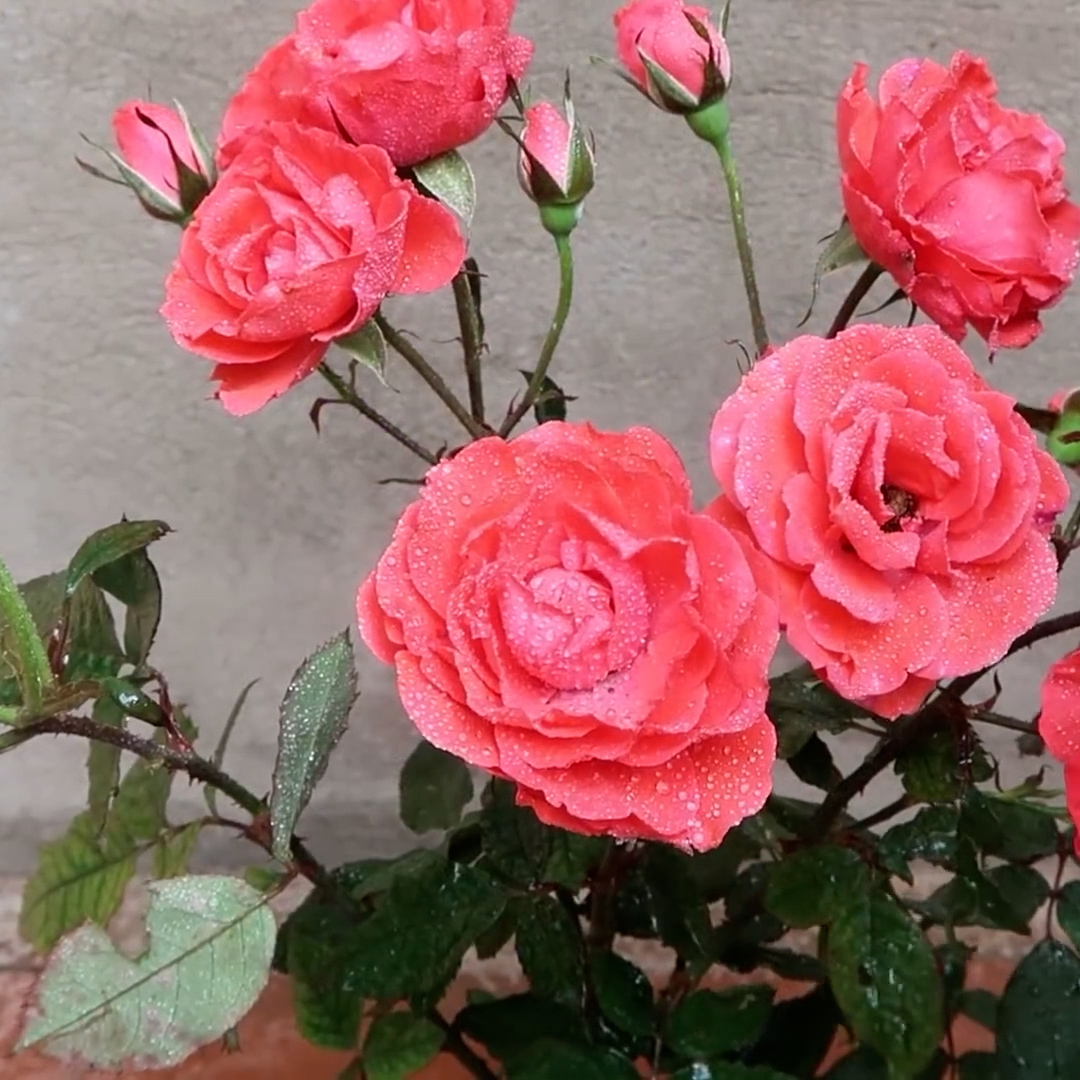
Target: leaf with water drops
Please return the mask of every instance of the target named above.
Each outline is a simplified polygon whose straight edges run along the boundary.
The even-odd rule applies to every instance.
[[[413,166],[412,171],[420,186],[429,194],[451,209],[462,221],[467,229],[471,225],[476,206],[476,184],[473,172],[466,159],[454,149]]]
[[[65,585],[67,595],[71,596],[84,578],[136,551],[142,550],[170,532],[170,528],[164,521],[123,521],[94,533],[84,541],[69,564]]]
[[[463,809],[471,801],[474,791],[471,773],[464,761],[422,740],[404,764],[399,779],[400,818],[413,833],[452,829],[460,822]]]
[[[275,922],[264,898],[239,879],[221,876],[191,876],[152,884],[146,926],[149,942],[146,952],[134,960],[119,952],[101,928],[85,927],[65,938],[54,952],[38,986],[38,1014],[28,1023],[19,1048],[41,1043],[53,1056],[81,1060],[95,1067],[112,1068],[132,1062],[143,1068],[174,1066],[200,1046],[219,1038],[248,1012],[267,982],[275,939]]]
[[[407,1012],[393,1012],[378,1017],[371,1025],[364,1044],[361,1058],[368,1080],[407,1080],[431,1061],[439,1051],[444,1041],[444,1035],[440,1028],[430,1021]]]
[[[833,845],[824,845],[796,851],[775,865],[769,874],[765,897],[766,908],[792,927],[805,928],[830,922],[839,912],[845,897],[863,892],[869,884],[869,875],[866,866],[854,851]]]
[[[349,631],[345,631],[319,649],[302,664],[295,674],[281,705],[278,751],[273,777],[270,812],[274,856],[282,861],[289,861],[291,836],[298,820],[327,766],[330,755],[346,728],[350,711],[357,697],[357,675]]]
[[[700,990],[686,996],[671,1015],[666,1030],[666,1041],[679,1053],[687,1057],[703,1059],[743,1051],[752,1046],[762,1034],[768,1021],[774,991],[770,987],[759,985],[732,988],[724,991]]]
[[[154,641],[161,618],[162,590],[158,574],[145,549],[139,549],[94,571],[93,581],[106,592],[120,600],[126,607],[124,634],[124,649],[128,660],[136,667],[146,662]]]
[[[1041,941],[1021,962],[1007,984],[998,1009],[997,1073],[999,1080],[1073,1080],[1080,1075],[1080,959],[1065,945],[1055,941]]]
[[[350,357],[375,374],[383,385],[387,385],[385,375],[387,359],[387,345],[383,334],[375,319],[371,319],[353,333],[335,339],[335,344],[345,351]]]
[[[896,1078],[914,1076],[932,1057],[942,1035],[942,987],[933,952],[919,928],[891,895],[882,891],[845,896],[830,929],[827,950],[828,975],[834,995],[860,1041],[882,1053]]]

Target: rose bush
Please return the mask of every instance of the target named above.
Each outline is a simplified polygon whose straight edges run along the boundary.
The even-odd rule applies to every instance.
[[[296,30],[268,51],[251,72],[225,112],[219,138],[219,162],[225,167],[240,153],[251,133],[274,120],[294,120],[338,134],[342,129],[354,143],[382,146],[398,166],[412,165],[472,141],[490,126],[507,96],[510,80],[520,80],[532,55],[532,42],[509,32],[515,0],[318,0],[298,15]]]
[[[768,665],[778,639],[775,604],[764,589],[763,562],[746,540],[690,508],[690,489],[682,465],[670,445],[647,428],[607,434],[584,424],[549,423],[511,441],[482,439],[430,472],[423,493],[403,514],[389,547],[358,595],[361,636],[380,659],[396,666],[399,693],[407,714],[430,743],[518,784],[518,798],[546,822],[588,833],[651,838],[697,849],[716,845],[729,828],[760,808],[768,793],[776,736],[764,713]]]
[[[363,326],[388,294],[426,292],[447,285],[460,268],[466,248],[456,217],[440,203],[419,195],[411,183],[400,179],[382,148],[352,146],[328,133],[277,123],[254,135],[196,214],[182,238],[179,255],[166,284],[167,297],[162,312],[175,339],[187,349],[216,362],[210,377],[219,383],[217,395],[230,414],[250,414],[312,372],[332,342]]]
[[[1069,494],[1061,469],[1036,443],[1030,427],[1013,411],[1014,399],[987,386],[962,351],[936,327],[898,328],[860,325],[831,341],[810,336],[796,339],[756,364],[716,415],[711,436],[712,466],[724,492],[712,508],[720,521],[741,521],[776,568],[781,619],[790,642],[838,692],[889,718],[916,709],[939,679],[967,674],[1002,658],[1011,642],[1049,608],[1056,593],[1057,563],[1048,535]]]
[[[948,69],[930,60],[906,59],[890,67],[881,78],[876,101],[867,89],[867,65],[857,64],[837,103],[837,129],[844,207],[853,234],[869,257],[889,272],[914,303],[958,341],[970,325],[994,348],[1027,346],[1041,331],[1039,312],[1057,301],[1074,278],[1080,234],[1080,209],[1068,199],[1063,170],[1064,140],[1038,116],[1005,108],[997,102],[997,87],[984,61],[961,51],[955,54]]]

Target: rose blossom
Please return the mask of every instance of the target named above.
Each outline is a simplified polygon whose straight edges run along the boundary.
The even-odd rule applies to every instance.
[[[1037,727],[1049,751],[1064,767],[1065,790],[1068,812],[1078,830],[1074,838],[1075,851],[1080,855],[1080,649],[1073,651],[1051,666],[1046,675],[1041,688],[1041,712]]]
[[[496,438],[481,439],[431,470],[421,495],[402,515],[389,547],[358,593],[361,636],[379,658],[396,666],[400,701],[422,735],[437,746],[518,784],[518,798],[546,822],[583,833],[655,839],[701,849],[717,845],[728,829],[761,807],[769,791],[776,735],[765,713],[767,668],[778,638],[775,601],[759,587],[767,566],[746,540],[690,507],[690,487],[673,448],[649,428],[609,434],[587,425],[551,421],[509,442]]]
[[[228,412],[239,416],[254,411],[313,371],[333,340],[362,327],[389,293],[427,292],[449,283],[464,259],[464,242],[455,216],[441,204],[418,194],[411,184],[398,178],[390,159],[380,148],[350,145],[328,133],[284,124],[269,126],[252,139],[201,206],[183,235],[179,256],[168,279],[163,314],[174,337],[183,347],[217,362],[211,376],[221,384],[217,394]]]
[[[523,127],[520,138],[519,181],[525,193],[541,207],[578,207],[595,185],[595,160],[590,136],[578,123],[573,105],[568,95],[565,105],[565,114],[550,102],[537,102],[525,110]]]
[[[180,161],[194,173],[203,175],[203,168],[184,120],[176,110],[154,103],[142,101],[130,101],[120,106],[114,113],[112,122],[118,151],[125,164],[160,195],[180,206],[180,185],[176,160]]]
[[[1013,408],[1013,399],[988,387],[959,348],[935,326],[906,329],[869,325],[849,329],[833,340],[800,337],[758,362],[716,415],[711,436],[711,464],[724,492],[711,509],[720,520],[746,528],[777,570],[781,621],[791,643],[839,693],[890,718],[917,707],[938,679],[970,673],[1003,657],[1010,643],[1051,606],[1057,586],[1056,557],[1047,535],[1069,496],[1063,474]]]
[[[515,0],[318,0],[297,17],[297,30],[269,50],[248,76],[226,111],[219,139],[219,161],[224,167],[240,152],[249,133],[271,120],[295,120],[333,132],[345,131],[356,143],[382,146],[399,166],[411,165],[473,141],[491,125],[508,92],[510,79],[520,80],[532,56],[532,42],[509,32]]]
[[[620,61],[630,76],[649,97],[662,107],[682,110],[709,104],[708,98],[719,96],[731,81],[730,54],[721,32],[712,23],[709,11],[703,7],[685,4],[682,0],[633,0],[614,14],[617,50]],[[677,84],[680,101],[666,101],[667,95],[653,83],[642,56]],[[706,30],[708,40],[701,37],[691,20]],[[722,85],[708,85],[718,78]]]
[[[889,68],[880,80],[876,102],[866,88],[867,67],[859,63],[838,98],[837,133],[845,211],[854,236],[872,260],[884,267],[917,305],[955,340],[963,339],[968,323],[995,348],[1027,346],[1040,332],[1039,311],[1056,302],[1074,277],[1080,233],[1080,208],[1068,200],[1062,165],[1065,141],[1038,116],[1004,108],[996,101],[997,87],[984,61],[957,51],[948,69],[930,60],[906,59]]]

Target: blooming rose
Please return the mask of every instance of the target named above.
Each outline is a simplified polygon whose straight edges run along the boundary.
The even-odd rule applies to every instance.
[[[179,256],[169,277],[162,312],[174,337],[183,347],[217,362],[211,377],[220,383],[218,396],[229,413],[239,416],[256,410],[313,371],[334,339],[353,332],[371,317],[387,294],[432,291],[451,281],[464,258],[464,242],[455,216],[436,201],[420,196],[410,183],[400,180],[389,157],[378,147],[350,145],[325,132],[283,124],[268,127],[255,136],[203,203],[182,238]]]
[[[1078,830],[1074,839],[1077,854],[1080,855],[1080,649],[1072,652],[1051,666],[1043,682],[1041,692],[1041,712],[1038,722],[1039,732],[1051,754],[1063,764],[1064,770],[1066,801],[1069,813]]]
[[[867,90],[867,66],[857,64],[837,103],[837,130],[844,206],[853,234],[871,259],[885,268],[918,306],[954,339],[962,340],[968,323],[995,348],[1027,346],[1040,332],[1039,311],[1057,301],[1074,277],[1080,233],[1080,208],[1068,200],[1062,165],[1065,143],[1039,116],[1003,108],[996,100],[997,87],[983,61],[957,51],[948,70],[930,60],[905,59],[888,69],[879,83],[877,102]]]
[[[472,141],[489,127],[506,98],[510,79],[520,80],[532,56],[532,42],[508,32],[516,0],[318,0],[297,18],[297,31],[274,46],[251,72],[224,114],[219,142],[219,160],[224,167],[241,151],[248,133],[273,120],[295,120],[336,133],[344,130],[354,142],[382,146],[398,166],[409,166]]]
[[[934,326],[906,329],[869,325],[849,329],[832,341],[809,336],[796,339],[757,363],[717,413],[711,435],[712,466],[724,492],[711,509],[724,523],[741,522],[777,569],[781,621],[792,644],[838,692],[889,718],[915,709],[939,679],[967,674],[1002,658],[1011,642],[1051,606],[1057,586],[1056,559],[1047,534],[1069,496],[1063,474],[1013,409],[1013,399],[988,387],[959,348]]]
[[[778,638],[775,603],[759,586],[766,566],[749,543],[707,516],[691,511],[689,482],[674,449],[650,429],[606,434],[586,424],[549,422],[513,440],[483,439],[431,470],[422,493],[401,517],[390,546],[358,593],[361,636],[378,657],[396,665],[399,694],[407,713],[425,737],[437,746],[518,784],[518,798],[544,821],[582,833],[657,839],[688,847],[710,848],[735,824],[761,807],[769,791],[776,736],[765,714],[767,668]]]
[[[629,75],[657,104],[677,112],[703,106],[721,96],[731,78],[730,55],[722,34],[711,22],[709,11],[703,7],[685,4],[682,0],[634,0],[615,13],[614,20],[618,57]],[[674,97],[655,84],[646,66],[643,56],[676,85]],[[707,32],[707,40],[698,33],[695,22]]]

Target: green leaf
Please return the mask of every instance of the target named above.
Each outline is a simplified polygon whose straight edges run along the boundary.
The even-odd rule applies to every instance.
[[[106,833],[101,835],[88,812],[73,819],[64,837],[41,846],[36,870],[24,886],[19,921],[20,935],[38,951],[47,951],[66,933],[86,921],[104,926],[119,908],[126,887],[137,869],[135,848],[124,839]]]
[[[530,885],[541,881],[551,855],[551,831],[540,822],[531,809],[516,804],[514,784],[501,780],[492,780],[485,789],[482,798],[481,827],[485,856],[494,868],[509,880],[522,885]]]
[[[123,521],[92,534],[82,544],[69,564],[66,575],[65,588],[66,595],[72,596],[81,581],[104,567],[116,562],[133,553],[144,549],[170,532],[170,528],[164,521]]]
[[[869,883],[868,869],[853,850],[830,845],[816,847],[800,849],[772,867],[766,888],[765,903],[769,911],[793,927],[806,928],[830,922],[838,913],[847,897],[864,892]]]
[[[248,683],[241,691],[231,709],[223,728],[211,759],[213,765],[220,770],[223,765],[228,746],[236,725],[241,715],[249,694],[259,680],[255,679]],[[217,789],[208,784],[203,787],[204,797],[208,808],[211,814],[217,815]]]
[[[0,560],[0,651],[0,659],[8,656],[18,682],[22,704],[34,712],[38,709],[46,693],[53,685],[53,676],[45,649],[24,595],[17,586],[5,564]]]
[[[1053,941],[1042,941],[1023,959],[1008,982],[999,1005],[997,1037],[997,1066],[999,1080],[1073,1080],[1080,1075],[1080,959],[1063,944]]]
[[[994,1031],[997,1023],[998,997],[986,989],[975,988],[963,991],[959,997],[959,1011],[975,1021],[988,1030]]]
[[[258,892],[263,894],[275,892],[289,880],[288,873],[270,866],[254,866],[247,868],[244,872],[244,880]]]
[[[1058,921],[1062,929],[1076,948],[1080,950],[1080,881],[1072,881],[1065,884],[1060,891],[1056,911]]]
[[[842,779],[842,775],[835,765],[830,749],[818,734],[812,733],[799,751],[788,759],[788,764],[798,779],[809,785],[828,792]]]
[[[533,407],[534,417],[538,425],[550,421],[565,421],[568,415],[567,404],[578,399],[567,394],[549,375],[541,381],[539,394]],[[519,368],[520,374],[524,377],[527,383],[531,383],[534,372]]]
[[[1000,1080],[1000,1075],[998,1071],[996,1054],[988,1052],[973,1051],[963,1055],[958,1059],[959,1075],[958,1080]]]
[[[755,1044],[764,1031],[769,1018],[774,991],[770,986],[754,985],[721,991],[699,990],[684,998],[671,1015],[666,1026],[666,1040],[674,1050],[686,1057],[704,1059],[745,1050]]]
[[[110,805],[119,787],[121,752],[120,747],[98,741],[91,741],[88,753],[87,769],[88,775],[88,812],[90,820],[96,829],[103,828]],[[92,715],[95,722],[106,727],[124,728],[124,715],[115,702],[108,698],[100,698],[95,702]]]
[[[125,605],[124,651],[129,662],[138,668],[146,662],[155,639],[161,616],[162,592],[159,576],[145,549],[141,549],[130,553],[115,561],[99,568],[93,575],[94,583]]]
[[[608,1080],[639,1080],[639,1073],[630,1061],[613,1051],[599,1047],[587,1047],[552,1039],[545,1039],[531,1045],[529,1054],[514,1058],[507,1070],[507,1080]]]
[[[413,166],[412,171],[417,181],[425,191],[451,209],[462,220],[467,230],[471,223],[476,209],[476,184],[473,172],[466,159],[454,149]]]
[[[786,760],[798,753],[815,732],[839,733],[845,730],[853,719],[867,717],[866,711],[842,698],[818,679],[808,665],[803,665],[770,680],[767,712],[778,731],[778,755]]]
[[[101,590],[92,580],[84,580],[78,585],[70,601],[67,641],[67,661],[64,668],[64,680],[68,682],[103,679],[117,674],[125,659],[122,648],[117,637],[113,615]]]
[[[522,899],[516,906],[516,950],[524,972],[535,994],[553,999],[569,1006],[580,1006],[584,974],[584,962],[580,927],[577,921],[571,918],[558,900],[550,894],[538,893]]]
[[[157,840],[167,827],[166,810],[174,774],[161,765],[140,759],[131,765],[120,784],[106,823],[105,834],[120,841],[125,841],[132,846]]]
[[[632,1035],[642,1037],[650,1035],[655,1025],[653,988],[647,976],[635,964],[612,952],[601,952],[592,956],[589,963],[590,977],[599,1008],[606,1018],[618,1028]]]
[[[284,862],[291,858],[290,847],[292,834],[299,818],[327,766],[331,752],[346,729],[350,711],[357,697],[357,674],[349,632],[345,631],[324,645],[305,661],[294,675],[281,706],[277,758],[274,769],[270,813],[274,857]]]
[[[600,864],[609,842],[604,836],[583,836],[560,829],[553,828],[548,830],[548,839],[550,847],[550,856],[542,872],[543,882],[562,886],[575,892],[584,886],[589,877]]]
[[[407,1012],[393,1012],[378,1017],[371,1026],[364,1044],[361,1059],[369,1080],[407,1080],[431,1061],[441,1049],[444,1039],[443,1031],[429,1020],[417,1017]]]
[[[740,1063],[721,1060],[709,1064],[697,1063],[673,1073],[673,1080],[797,1080],[792,1074],[781,1072],[769,1067],[746,1065]]]
[[[818,295],[822,279],[830,273],[849,265],[867,261],[868,257],[855,238],[846,215],[837,230],[831,236],[816,263],[813,277],[811,301],[808,310],[798,326],[804,325],[811,317]]]
[[[884,834],[879,845],[879,855],[883,862],[891,868],[899,863],[905,864],[910,861],[920,860],[951,869],[955,865],[959,814],[954,806],[934,805],[922,808],[913,820],[892,827]],[[912,881],[909,869],[902,877]]]
[[[586,1042],[587,1036],[580,1013],[549,1000],[526,993],[486,1002],[469,1004],[458,1016],[456,1024],[465,1035],[481,1044],[496,1058],[504,1063],[529,1054],[533,1045],[542,1040],[551,1039]]]
[[[862,893],[842,898],[828,937],[827,956],[830,983],[839,1004],[860,1040],[881,1052],[897,1077],[911,1076],[931,1060],[942,1034],[942,989],[935,959],[925,937],[896,901],[884,892]]]
[[[47,1051],[56,1056],[79,1059],[99,1068],[116,1067],[136,1059],[142,1068],[171,1066],[185,1059],[194,1049],[220,1037],[249,1011],[267,982],[276,926],[264,899],[239,880],[231,877],[195,876],[150,884],[151,900],[147,917],[148,949],[135,961],[117,952],[107,935],[97,927],[86,927],[69,936],[55,951],[38,985],[39,1016],[29,1023],[19,1047],[45,1043]]]
[[[181,827],[170,831],[153,849],[153,876],[158,879],[164,879],[180,877],[189,873],[189,863],[204,825],[201,821],[193,821]]]
[[[986,878],[996,890],[1011,911],[1015,924],[1029,927],[1037,912],[1047,900],[1050,892],[1050,886],[1043,874],[1031,867],[1011,864],[1007,864],[993,868],[986,872]]]
[[[987,758],[974,736],[968,732],[965,737],[969,744],[965,755],[959,742],[957,733],[950,728],[939,728],[914,746],[904,751],[897,760],[895,768],[903,783],[904,789],[919,802],[950,802],[959,798],[970,785],[970,780],[984,780],[989,778]],[[966,765],[961,764],[961,756],[969,756],[970,762]]]
[[[770,1067],[800,1077],[817,1076],[821,1064],[833,1043],[836,1030],[843,1017],[828,984],[821,984],[807,994],[774,1004],[763,1033],[747,1059],[747,1064]]]
[[[644,867],[649,915],[662,940],[690,962],[698,962],[710,957],[713,950],[713,933],[707,905],[691,870],[689,857],[666,846],[650,845]]]
[[[374,319],[370,319],[361,327],[352,333],[336,339],[334,343],[344,350],[350,357],[375,374],[383,385],[387,385],[385,374],[387,359],[387,345],[381,329]]]
[[[690,859],[690,870],[702,895],[709,903],[713,903],[725,896],[733,885],[743,865],[759,856],[763,845],[748,835],[749,830],[740,826],[728,831],[720,845],[707,851],[693,855]]]
[[[403,823],[415,833],[452,829],[460,823],[463,810],[473,797],[474,791],[471,774],[467,765],[458,758],[432,745],[425,740],[420,742],[405,763],[399,779],[400,816]]]
[[[1030,862],[1056,853],[1058,849],[1058,830],[1053,816],[1045,810],[1026,804],[1007,800],[972,789],[967,795],[961,812],[960,829],[985,854],[996,856],[1012,862]]]
[[[312,1045],[331,1050],[350,1050],[356,1047],[359,1035],[363,1000],[360,994],[343,989],[340,983],[322,984],[318,977],[309,974],[306,978],[292,978],[292,990],[296,1024],[301,1035]]]

